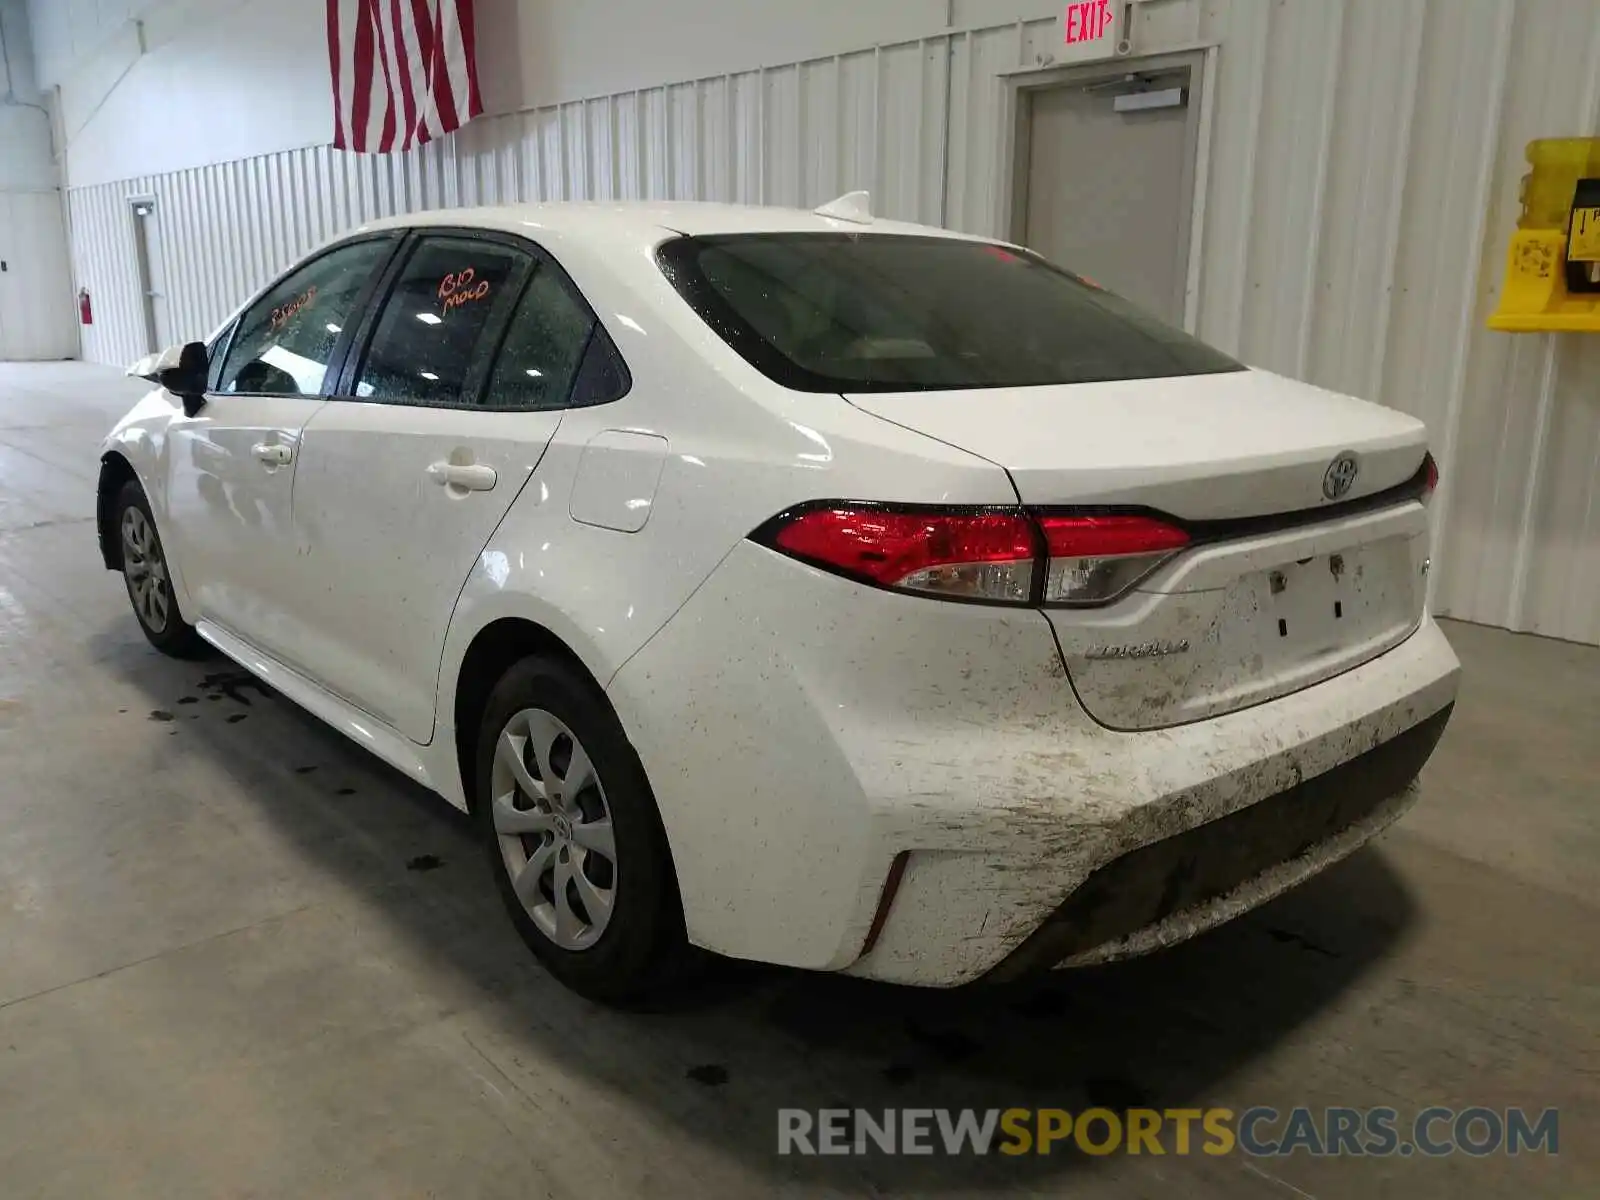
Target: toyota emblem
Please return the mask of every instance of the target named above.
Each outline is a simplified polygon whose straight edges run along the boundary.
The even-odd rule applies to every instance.
[[[1323,479],[1322,490],[1328,500],[1337,500],[1348,494],[1353,486],[1359,470],[1358,460],[1352,452],[1344,452],[1337,456],[1328,467]]]

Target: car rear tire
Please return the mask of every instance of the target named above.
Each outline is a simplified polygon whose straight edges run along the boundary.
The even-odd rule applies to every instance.
[[[198,658],[208,653],[208,647],[193,627],[183,620],[175,599],[164,549],[145,494],[138,482],[131,480],[124,484],[117,498],[114,511],[116,535],[120,542],[122,571],[130,602],[142,630],[152,645],[165,654],[182,659]]]
[[[517,663],[498,681],[487,703],[477,742],[475,814],[497,884],[517,931],[548,970],[573,991],[598,1002],[626,1007],[660,1003],[676,995],[691,976],[697,957],[687,943],[677,884],[666,838],[644,769],[604,695],[581,671],[558,659],[534,655]]]

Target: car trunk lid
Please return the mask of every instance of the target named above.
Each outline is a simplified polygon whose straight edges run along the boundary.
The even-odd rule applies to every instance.
[[[1337,455],[1353,451],[1359,465],[1352,487],[1334,500],[1359,499],[1404,482],[1416,472],[1425,449],[1425,427],[1408,415],[1261,371],[1251,370],[1180,377],[1038,387],[847,394],[854,406],[989,459],[1009,471],[1022,502],[1031,505],[1138,505],[1188,520],[1238,518],[1297,511],[1334,503],[1323,491],[1324,478]]]
[[[1107,607],[1046,609],[1079,698],[1096,720],[1118,729],[1150,729],[1216,716],[1301,689],[1367,662],[1406,638],[1419,623],[1426,596],[1427,516],[1407,482],[1416,478],[1425,454],[1425,428],[1404,414],[1257,371],[1055,387],[849,395],[847,400],[868,412],[985,457],[1008,470],[1022,503],[1032,508],[1137,508],[1167,514],[1192,531],[1196,541]],[[1355,464],[1354,477],[1333,468],[1346,457]]]

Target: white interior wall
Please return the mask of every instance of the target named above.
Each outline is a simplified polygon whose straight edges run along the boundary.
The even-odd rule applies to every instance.
[[[59,175],[53,160],[49,122],[44,108],[18,102],[9,103],[0,99],[0,190],[45,190],[57,188]],[[0,97],[6,94],[5,88],[0,85]]]
[[[28,15],[23,0],[0,0],[0,189],[21,190],[41,190],[59,187],[59,176],[54,162],[49,118],[35,78]]]
[[[22,0],[0,0],[0,359],[59,359],[77,355],[78,340],[71,302],[66,234],[58,168],[54,159],[49,118],[35,82],[27,11]]]
[[[58,89],[68,184],[80,186],[303,148],[330,141],[329,77],[324,0],[26,0],[40,34],[35,38],[41,82]],[[753,64],[780,64],[941,32],[950,20],[982,24],[1050,14],[1052,0],[812,0],[801,6],[774,0],[481,0],[476,4],[480,73],[487,112],[502,113],[748,69]]]
[[[505,5],[479,4],[479,18],[490,35],[482,43],[486,73],[518,80],[501,107],[485,96],[490,111],[508,111],[806,60],[937,34],[951,27],[984,26],[1054,14],[1055,0],[809,0],[801,5],[780,0],[613,0],[602,3],[574,3],[569,0],[525,0]],[[504,68],[490,73],[492,63]]]
[[[1383,401],[1427,419],[1445,474],[1434,579],[1436,608],[1461,617],[1598,643],[1600,632],[1600,339],[1576,335],[1497,335],[1482,326],[1495,301],[1529,138],[1600,132],[1600,30],[1592,0],[1156,0],[1142,8],[1141,51],[1209,42],[1217,47],[1194,319],[1204,337],[1261,365]],[[1004,74],[1035,67],[1053,46],[1053,23],[1010,19],[969,31],[958,24],[993,8],[964,0],[954,6],[959,32],[944,36],[942,5],[900,4],[913,36],[808,58],[769,56],[771,41],[734,59],[732,33],[716,59],[653,58],[650,35],[605,42],[580,20],[581,47],[550,41],[547,56],[593,63],[597,79],[633,81],[608,95],[581,89],[578,98],[482,120],[439,144],[391,159],[338,154],[320,145],[72,190],[78,268],[109,310],[87,345],[91,358],[122,361],[137,345],[127,195],[148,191],[161,196],[174,322],[200,335],[253,287],[312,244],[373,216],[419,208],[509,200],[652,196],[811,205],[854,186],[872,189],[879,212],[983,232],[1001,232]],[[617,1],[616,10],[708,18],[712,0]],[[683,70],[692,62],[743,64],[722,73],[657,85],[667,62]]]
[[[104,7],[30,0],[31,10],[51,52],[39,51],[41,79],[58,89],[58,132],[65,146],[63,163],[68,186],[78,186],[270,153],[329,141],[332,125],[324,0],[148,0],[131,14],[137,0],[119,0]]]

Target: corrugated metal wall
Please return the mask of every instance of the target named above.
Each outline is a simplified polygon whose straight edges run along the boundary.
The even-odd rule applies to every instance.
[[[1461,617],[1600,644],[1600,337],[1489,334],[1482,326],[1500,283],[1504,242],[1515,219],[1524,142],[1534,137],[1600,132],[1600,26],[1594,0],[1170,0],[1161,28],[1218,43],[1196,316],[1201,336],[1260,365],[1382,401],[1427,419],[1444,469],[1435,607]],[[443,143],[390,159],[344,155],[323,147],[70,192],[77,278],[95,291],[98,323],[85,334],[85,357],[120,362],[141,352],[129,195],[159,196],[172,326],[202,335],[269,274],[320,241],[370,217],[423,208],[516,200],[653,197],[812,205],[857,186],[872,190],[879,213],[981,232],[1001,231],[1003,73],[1036,63],[1053,42],[1050,22],[973,31],[479,121]]]

